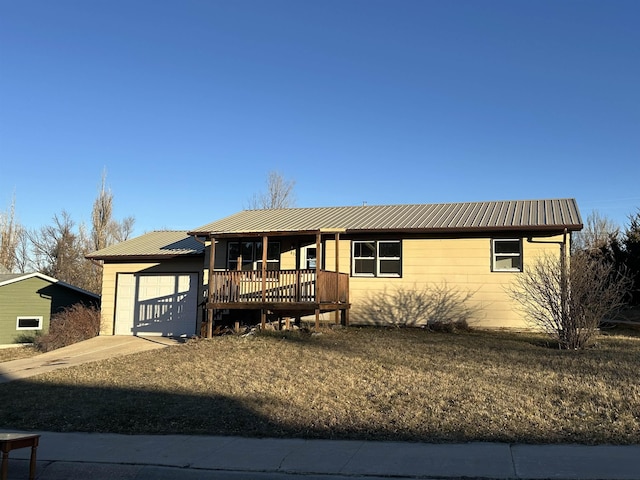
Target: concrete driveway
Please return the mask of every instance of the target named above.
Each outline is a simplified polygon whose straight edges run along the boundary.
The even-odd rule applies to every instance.
[[[26,378],[59,369],[91,362],[98,361],[118,356],[157,349],[178,344],[179,340],[163,337],[111,336],[99,336],[82,342],[28,358],[0,363],[0,384]]]

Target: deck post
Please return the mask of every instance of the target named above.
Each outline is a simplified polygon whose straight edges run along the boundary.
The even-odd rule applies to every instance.
[[[340,236],[339,232],[335,232],[335,278],[336,282],[335,291],[335,298],[336,308],[340,298],[340,279],[339,277],[340,273],[339,250],[339,244]],[[336,325],[340,323],[340,311],[337,307],[334,313],[334,321]]]
[[[316,235],[316,258],[315,269],[316,281],[317,281],[319,270],[320,272],[321,262],[321,234],[319,231]]]
[[[321,309],[317,308],[315,310],[315,329],[317,332],[320,328],[320,321],[319,323],[320,315],[320,310]]]
[[[261,309],[261,330],[265,330],[266,326],[266,311],[265,309]]]
[[[208,283],[208,302],[211,303],[213,302],[213,291],[214,287],[213,282],[214,276],[213,274],[215,262],[215,238],[210,234],[209,266],[209,270],[208,274],[209,278]],[[213,332],[213,326],[214,316],[215,312],[213,308],[207,308],[207,325],[206,338],[212,338]]]
[[[266,300],[266,284],[267,258],[268,238],[265,234],[263,237],[262,268],[262,302],[264,303]]]

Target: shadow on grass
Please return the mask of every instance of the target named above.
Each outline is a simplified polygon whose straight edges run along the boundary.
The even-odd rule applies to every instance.
[[[256,413],[251,407],[252,400],[239,401],[226,396],[202,396],[125,388],[78,387],[23,380],[0,385],[0,416],[3,428],[10,428],[30,430],[103,432],[135,434],[180,434],[239,435],[256,437],[269,436],[291,436],[296,434],[296,430],[272,422],[263,416]]]
[[[465,436],[456,431],[446,435],[427,435],[423,432],[408,430],[403,432],[380,425],[369,425],[365,427],[314,426],[313,418],[301,425],[288,425],[273,421],[255,411],[252,405],[264,404],[265,400],[259,399],[238,401],[224,396],[198,396],[130,389],[77,387],[25,381],[16,381],[0,386],[0,414],[2,428],[31,431],[78,432],[163,435],[172,434],[224,436],[238,436],[254,438],[290,438],[449,442],[465,441]],[[272,409],[287,408],[287,405],[273,403]]]

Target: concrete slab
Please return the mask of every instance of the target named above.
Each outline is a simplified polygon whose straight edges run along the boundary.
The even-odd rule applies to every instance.
[[[432,444],[389,442],[363,442],[362,447],[341,470],[340,474],[359,475],[380,475],[418,477],[459,477],[482,478],[515,478],[509,445],[492,443],[446,444]]]
[[[227,470],[258,471],[279,471],[284,459],[292,452],[300,449],[305,440],[297,439],[261,439],[235,438],[225,445],[223,451],[218,451],[216,455],[208,455],[193,462],[192,467],[197,468]]]
[[[50,464],[41,470],[37,470],[37,480],[64,480],[79,479],[102,480],[112,479],[125,480],[140,480],[140,473],[145,467],[140,465],[136,466],[113,464],[77,463],[56,462]],[[29,478],[25,476],[20,478]]]
[[[620,446],[605,445],[601,446],[567,445],[513,445],[512,450],[513,460],[517,474],[520,478],[533,479],[565,479],[594,480],[598,479],[619,480],[635,480],[640,479],[640,445]]]
[[[280,467],[280,471],[286,472],[305,473],[315,473],[326,474],[343,472],[345,468],[357,452],[361,449],[363,442],[359,441],[341,441],[305,440],[298,446],[289,452],[284,458]]]
[[[94,338],[52,351],[31,357],[7,362],[0,363],[0,383],[27,378],[59,369],[91,362],[104,360],[109,358],[162,348],[181,343],[177,340],[168,338],[160,340],[156,338],[150,338],[131,336],[99,336]]]
[[[384,478],[481,478],[504,479],[623,480],[640,479],[640,445],[624,446],[544,445],[515,445],[488,443],[444,444],[286,439],[250,439],[235,437],[170,435],[134,435],[38,432],[42,435],[38,452],[38,479],[85,478],[96,480],[115,478],[142,480],[163,478],[179,480],[206,479],[293,479],[302,477],[306,480],[358,478],[362,480]],[[31,449],[12,450],[10,458],[10,478],[24,478]]]

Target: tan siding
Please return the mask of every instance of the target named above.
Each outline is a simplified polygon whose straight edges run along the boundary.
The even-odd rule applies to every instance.
[[[351,265],[350,266],[351,256],[351,241],[341,239],[339,242],[339,252],[340,256],[339,263],[339,270],[343,273],[350,273]],[[325,247],[326,270],[333,271],[335,270],[335,239],[327,240]]]
[[[399,288],[423,288],[431,284],[445,284],[462,292],[475,292],[469,304],[478,309],[472,324],[479,327],[487,327],[526,328],[527,326],[520,313],[514,309],[514,305],[507,293],[520,272],[491,272],[491,238],[477,238],[475,239],[409,239],[403,241],[403,278],[376,278],[350,277],[350,297],[352,305],[351,319],[354,324],[367,323],[367,319],[362,316],[359,309],[365,299],[385,291],[390,292]],[[523,240],[523,250],[524,268],[542,254],[559,255],[562,236],[534,239],[545,243],[533,243]]]
[[[196,272],[202,275],[203,268],[202,257],[198,258],[180,258],[158,262],[134,263],[105,263],[103,270],[103,277],[102,300],[101,315],[102,319],[101,328],[101,335],[113,335],[114,327],[116,295],[117,277],[117,273],[183,273]],[[203,289],[200,285],[199,295],[202,299]]]

